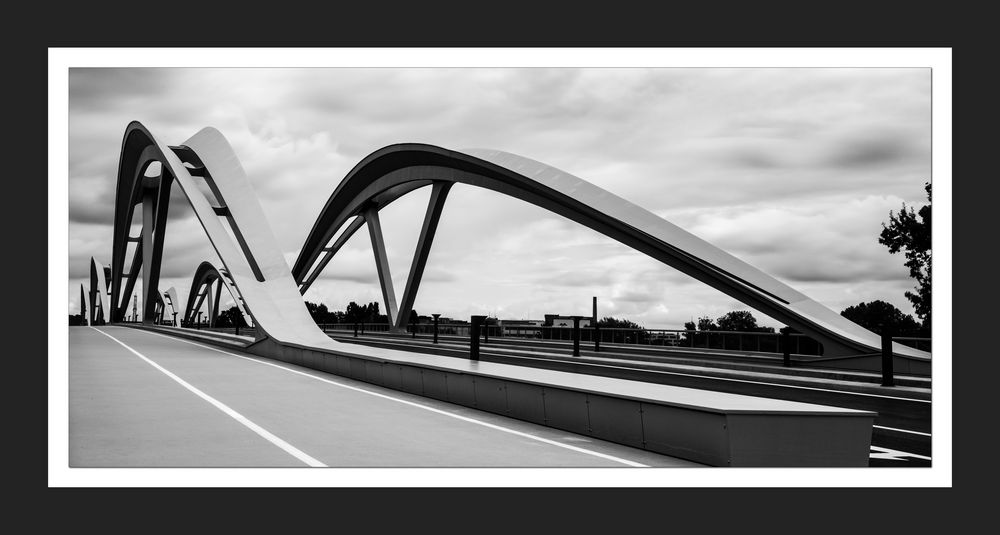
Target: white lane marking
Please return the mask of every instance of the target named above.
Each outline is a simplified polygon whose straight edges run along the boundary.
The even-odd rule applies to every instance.
[[[916,431],[907,430],[890,427],[877,425],[875,425],[872,427],[883,429],[900,432],[911,434],[915,434],[929,437],[932,436],[930,433],[927,433]]]
[[[634,467],[649,467],[647,465],[594,451],[562,443],[471,418],[459,415],[417,403],[397,398],[329,380],[321,377],[261,360],[232,353],[219,349],[187,340],[141,329],[142,332],[159,336],[186,343],[242,359],[273,367],[310,378],[333,385],[422,409],[460,420],[563,448],[573,451],[590,455]]]
[[[325,464],[296,448],[248,419],[223,403],[213,398],[156,363],[113,336],[95,327],[90,327],[98,332],[110,338],[149,364],[237,421],[278,447],[311,467],[328,467]]]
[[[909,457],[931,461],[931,457],[916,454],[877,446],[871,446],[871,449],[876,451],[870,454],[870,458],[876,459],[897,460],[905,460],[906,457]]]
[[[743,383],[792,389],[809,390],[855,396],[879,398],[930,404],[932,401],[912,398],[906,398],[841,390],[828,389],[798,385],[765,382],[716,376],[709,376],[662,370],[652,370],[648,368],[635,368],[627,366],[596,363],[586,363],[590,366],[651,372],[661,374],[713,380]],[[502,351],[497,348],[491,348],[481,353],[488,354],[492,353],[501,356],[512,356],[516,358],[543,360],[539,357],[518,355],[517,351],[504,349]],[[565,359],[565,355],[554,355],[564,362],[573,362]],[[385,343],[403,347],[404,344],[389,341]],[[404,351],[411,351],[408,349],[400,349]],[[508,355],[503,353],[513,354]]]

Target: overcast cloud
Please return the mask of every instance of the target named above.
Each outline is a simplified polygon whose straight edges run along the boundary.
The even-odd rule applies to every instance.
[[[891,255],[876,240],[889,211],[925,202],[923,184],[931,179],[930,71],[926,69],[387,69],[76,69],[70,72],[69,313],[79,312],[79,287],[88,273],[90,256],[110,263],[115,179],[122,136],[130,120],[141,120],[161,141],[177,145],[205,126],[215,126],[229,139],[248,174],[287,260],[293,262],[323,204],[348,171],[368,154],[390,143],[423,142],[454,149],[493,148],[515,153],[558,167],[658,214],[770,274],[837,311],[862,301],[887,300],[909,314],[913,310],[902,293],[913,286],[900,255]],[[589,315],[591,296],[598,296],[601,315],[625,317],[649,327],[681,328],[684,322],[702,315],[716,316],[746,306],[666,266],[542,209],[487,191],[456,184],[449,197],[415,306],[418,312],[464,318],[477,313],[499,314],[503,318],[540,318],[547,313]],[[361,230],[333,260],[305,298],[342,310],[349,301],[382,301],[367,232]],[[202,260],[219,261],[180,191],[174,188],[160,289],[174,286],[185,300],[193,271]],[[420,189],[386,208],[381,215],[398,296],[401,292],[429,193]],[[780,325],[756,312],[766,324]]]

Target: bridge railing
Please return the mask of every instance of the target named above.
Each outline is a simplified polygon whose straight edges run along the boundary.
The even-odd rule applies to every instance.
[[[789,333],[786,338],[783,332],[723,331],[617,328],[594,328],[589,326],[580,328],[580,343],[593,344],[596,350],[603,344],[630,346],[663,346],[667,347],[724,351],[818,356],[823,354],[822,344],[808,336],[800,333]],[[481,336],[501,338],[573,342],[574,329],[570,327],[529,325],[505,325],[489,324],[480,327]],[[320,324],[324,332],[352,332],[361,335],[375,333],[387,334],[391,329],[388,323],[367,323],[356,323]],[[442,323],[437,326],[439,337],[452,336],[467,340],[471,332],[471,323]],[[931,338],[907,336],[893,336],[892,341],[927,351],[931,350]],[[413,337],[432,337],[434,333],[434,323],[418,323],[408,325],[406,331]]]
[[[618,328],[596,328],[580,327],[580,342],[590,344],[610,344],[630,346],[660,346],[695,349],[782,354],[784,350],[781,332],[718,331]],[[481,335],[487,337],[573,342],[573,327],[526,325],[504,325],[491,324],[480,327]],[[375,333],[388,333],[390,325],[386,323],[365,323],[324,323],[318,325],[326,332],[355,332],[359,335]],[[790,353],[804,355],[822,355],[822,345],[808,336],[793,332],[789,337]],[[456,336],[467,340],[473,327],[468,323],[442,323],[438,325],[438,336]],[[435,326],[431,323],[410,324],[406,330],[411,336],[433,336]]]

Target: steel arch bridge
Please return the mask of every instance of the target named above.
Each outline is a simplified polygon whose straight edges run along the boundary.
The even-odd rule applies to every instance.
[[[338,346],[315,325],[301,297],[344,243],[364,224],[368,229],[388,318],[396,330],[406,325],[448,192],[455,182],[487,189],[539,206],[592,229],[680,271],[822,342],[825,357],[872,356],[880,351],[881,338],[763,272],[644,209],[569,173],[527,158],[495,150],[476,149],[459,152],[425,144],[398,144],[379,149],[359,162],[338,185],[317,218],[291,271],[286,263],[237,156],[222,134],[213,128],[204,128],[178,146],[166,146],[137,121],[126,127],[119,163],[110,287],[110,321],[119,321],[142,268],[144,319],[154,316],[170,188],[176,183],[184,193],[224,267],[215,271],[228,287],[257,329],[258,342],[329,348]],[[391,282],[378,211],[407,193],[428,186],[432,191],[403,293],[398,303]],[[912,367],[930,370],[930,353],[893,343],[893,354],[904,362],[900,372]],[[142,230],[139,236],[128,235],[135,207],[142,204]],[[138,243],[128,273],[124,273],[124,262],[129,242]],[[152,164],[161,163],[157,176],[147,176]]]

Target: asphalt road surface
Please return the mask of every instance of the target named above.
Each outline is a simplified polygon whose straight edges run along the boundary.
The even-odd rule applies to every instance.
[[[71,467],[469,467],[697,467],[703,465],[410,394],[240,352],[226,351],[150,332],[117,326],[69,328],[69,463]]]

